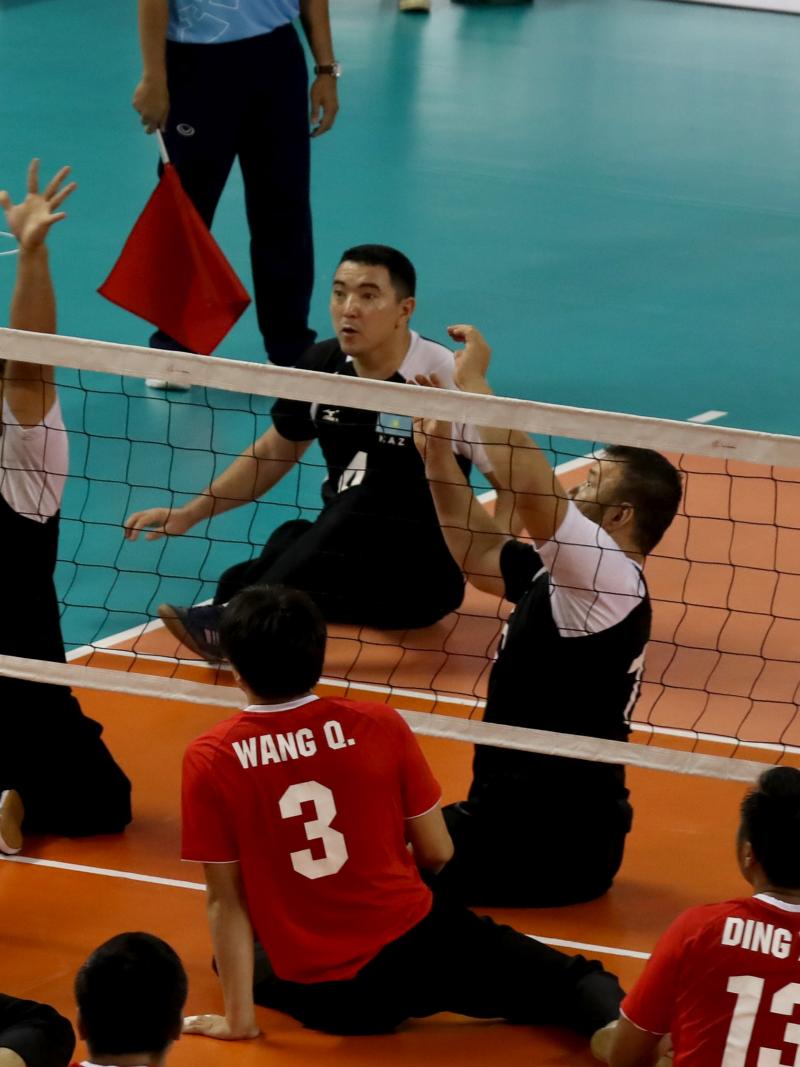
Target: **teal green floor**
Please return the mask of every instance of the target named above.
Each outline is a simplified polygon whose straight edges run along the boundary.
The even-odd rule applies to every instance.
[[[431,16],[400,16],[392,0],[331,0],[337,54],[343,65],[340,115],[334,130],[314,145],[314,204],[318,274],[312,322],[324,337],[328,280],[342,248],[365,240],[396,244],[412,257],[420,273],[418,328],[440,339],[448,322],[479,323],[495,347],[494,381],[500,393],[555,402],[681,419],[713,408],[728,412],[725,423],[778,432],[796,433],[800,342],[797,293],[800,258],[800,18],[652,0],[537,0],[533,7],[479,10],[434,0]],[[41,154],[45,172],[69,161],[81,186],[53,246],[62,333],[143,344],[148,329],[95,294],[153,185],[156,145],[142,134],[129,102],[138,70],[134,3],[104,0],[0,0],[0,183],[18,192],[29,156]],[[157,546],[121,546],[118,521],[128,508],[154,499],[148,480],[180,490],[199,489],[209,473],[206,447],[234,452],[265,419],[224,411],[231,403],[216,393],[211,412],[158,399],[116,396],[120,380],[90,378],[91,391],[65,389],[65,409],[73,435],[73,477],[66,498],[59,580],[67,641],[81,644],[146,620],[164,597],[189,601],[208,593],[210,580],[243,549],[228,541],[255,542],[284,511],[272,508],[244,509],[215,525],[213,543],[203,537]],[[229,184],[215,224],[216,237],[248,286],[250,277],[239,174]],[[262,358],[252,309],[218,350],[232,358]],[[288,508],[313,499],[313,470],[304,489],[289,484],[279,498]],[[8,303],[13,260],[0,257],[0,304]]]

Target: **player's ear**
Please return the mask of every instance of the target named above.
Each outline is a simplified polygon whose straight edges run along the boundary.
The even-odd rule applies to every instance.
[[[413,314],[416,307],[416,299],[410,295],[399,302],[400,315],[398,325],[403,326],[408,324]]]
[[[752,873],[756,862],[751,843],[740,834],[737,840],[737,857],[740,869],[746,880],[752,881]]]
[[[626,503],[620,503],[606,508],[606,520],[604,524],[607,530],[620,530],[624,528],[631,528],[635,521],[635,510],[632,504]]]

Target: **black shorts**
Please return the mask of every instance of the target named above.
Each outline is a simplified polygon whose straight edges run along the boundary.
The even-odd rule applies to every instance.
[[[308,1027],[336,1034],[371,1034],[391,1032],[403,1021],[446,1011],[478,1018],[504,1019],[518,1023],[562,1026],[587,1036],[617,1017],[623,994],[616,977],[605,971],[600,963],[568,955],[468,910],[436,899],[429,915],[405,934],[385,947],[350,980],[305,984],[278,979],[262,950],[258,951],[254,989],[255,1003],[288,1013]]]
[[[559,813],[559,801],[554,795],[551,811],[544,811],[540,802],[523,804],[514,799],[488,817],[468,803],[449,804],[443,811],[456,854],[433,882],[438,891],[470,906],[501,907],[555,907],[590,901],[607,893],[621,865],[626,835],[631,830],[633,810],[625,797],[600,799],[577,814]]]

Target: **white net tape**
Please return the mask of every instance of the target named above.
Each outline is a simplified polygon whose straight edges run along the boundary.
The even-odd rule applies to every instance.
[[[684,422],[586,410],[501,397],[491,397],[220,359],[89,340],[0,329],[0,358],[133,378],[158,377],[174,382],[272,398],[277,397],[506,428],[579,441],[612,442],[719,461],[767,465],[800,470],[800,438]],[[682,751],[486,723],[447,715],[403,710],[414,731],[431,736],[589,760],[740,781],[752,781],[766,764],[738,759],[738,750],[750,744],[744,737],[731,737],[737,758]],[[240,693],[233,688],[74,664],[51,663],[0,656],[0,674],[32,680],[231,708],[241,705]],[[697,730],[666,729],[634,724],[634,729],[691,739],[695,744],[706,736]],[[372,687],[349,681],[324,679],[328,683],[358,692]],[[750,746],[782,753],[795,751],[790,745],[761,743]],[[376,687],[391,704],[397,689]],[[483,703],[473,695],[472,710]]]
[[[139,378],[156,377],[181,385],[194,385],[262,396],[357,406],[370,411],[389,411],[408,416],[421,416],[584,440],[594,440],[708,457],[800,468],[800,438],[745,430],[591,410],[502,397],[493,397],[336,375],[182,353],[158,352],[149,348],[0,328],[0,358]]]
[[[605,763],[625,763],[648,769],[746,782],[753,782],[766,767],[762,763],[696,753],[630,745],[626,743],[525,728],[479,722],[399,709],[413,731],[427,736]],[[167,679],[134,673],[0,656],[0,673],[30,681],[68,685],[89,689],[236,709],[242,707],[242,695],[238,689],[195,682],[174,678]]]

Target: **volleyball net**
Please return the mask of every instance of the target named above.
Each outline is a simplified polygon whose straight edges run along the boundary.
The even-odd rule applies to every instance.
[[[322,511],[320,488],[329,471],[317,446],[313,446],[267,495],[177,536],[131,542],[122,536],[128,515],[157,505],[174,509],[203,490],[268,427],[274,398],[309,402],[327,408],[378,412],[400,435],[409,435],[413,416],[533,432],[567,488],[582,481],[594,454],[610,443],[657,449],[684,474],[684,495],[679,515],[644,567],[654,610],[641,693],[632,713],[633,745],[480,722],[486,684],[510,605],[468,586],[462,605],[431,626],[393,631],[355,624],[331,626],[322,691],[392,703],[420,733],[555,754],[748,781],[767,763],[798,760],[800,742],[800,438],[470,394],[76,339],[0,329],[0,358],[55,366],[71,450],[70,476],[63,503],[57,581],[68,664],[0,657],[0,675],[236,708],[241,702],[228,670],[208,667],[166,631],[156,615],[160,603],[188,605],[208,602],[227,567],[257,557],[273,531],[292,518],[315,522]],[[152,392],[143,383],[149,376],[193,386],[189,392]],[[474,489],[489,509],[492,498],[473,467]],[[535,706],[537,678],[532,675],[526,699]],[[379,575],[375,575],[375,597],[385,595]]]

